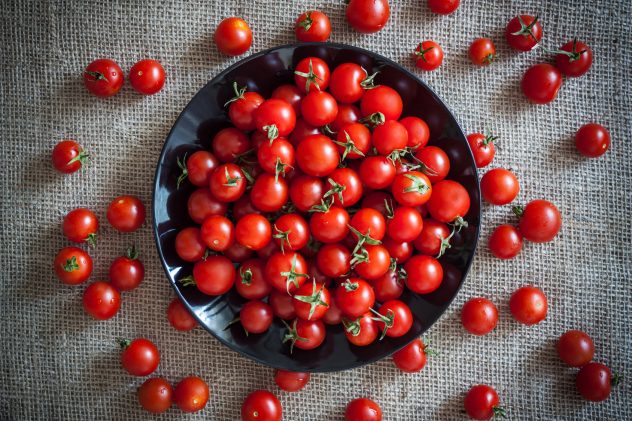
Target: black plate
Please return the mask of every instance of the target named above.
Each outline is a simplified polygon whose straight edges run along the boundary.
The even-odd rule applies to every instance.
[[[159,255],[168,277],[177,294],[196,317],[201,325],[228,347],[265,365],[295,371],[325,372],[343,370],[374,362],[395,352],[426,331],[444,312],[457,293],[464,280],[473,258],[478,239],[480,220],[480,194],[476,167],[464,134],[450,110],[434,92],[414,75],[389,59],[356,47],[340,44],[307,43],[279,47],[255,54],[238,62],[218,75],[197,93],[178,118],[166,140],[156,169],[155,178],[153,215],[155,236]],[[412,115],[421,117],[429,124],[432,143],[444,149],[451,159],[451,169],[448,177],[463,184],[471,196],[471,207],[466,219],[470,225],[452,239],[453,246],[441,260],[444,270],[444,279],[438,291],[422,296],[405,292],[401,299],[409,305],[414,315],[414,323],[408,334],[399,338],[386,338],[367,347],[357,347],[349,344],[340,327],[328,327],[327,340],[318,348],[308,352],[296,348],[290,356],[288,344],[281,344],[286,329],[277,319],[266,334],[246,336],[239,324],[225,330],[230,321],[234,319],[244,301],[234,292],[218,297],[205,296],[194,287],[183,287],[175,281],[191,273],[192,265],[182,262],[176,254],[174,244],[175,236],[180,229],[194,225],[187,212],[186,199],[194,188],[186,182],[176,190],[176,179],[180,171],[176,164],[176,158],[201,148],[210,149],[211,140],[218,131],[230,125],[224,104],[233,94],[232,86],[233,80],[268,98],[275,86],[293,81],[293,66],[308,55],[323,58],[332,69],[343,62],[357,62],[370,72],[380,70],[375,83],[391,86],[401,94],[404,104],[404,116]]]

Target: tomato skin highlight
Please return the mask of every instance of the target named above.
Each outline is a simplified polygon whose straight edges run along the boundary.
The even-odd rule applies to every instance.
[[[139,338],[131,341],[123,341],[121,344],[123,348],[121,355],[121,364],[129,374],[136,376],[146,376],[154,372],[158,366],[160,361],[160,353],[154,343],[149,340],[143,338]]]

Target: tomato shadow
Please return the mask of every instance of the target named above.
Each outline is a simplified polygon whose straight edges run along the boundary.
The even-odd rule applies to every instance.
[[[446,399],[437,406],[435,410],[430,412],[428,419],[438,420],[441,419],[451,420],[464,419],[469,419],[464,409],[463,403],[465,395],[465,391],[454,395]],[[412,414],[410,419],[414,419],[415,415],[419,416],[419,414]]]

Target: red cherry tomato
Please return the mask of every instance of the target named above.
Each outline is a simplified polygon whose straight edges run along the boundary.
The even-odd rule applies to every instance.
[[[83,243],[85,242],[93,246],[96,242],[97,231],[99,226],[97,217],[93,212],[85,208],[77,208],[68,213],[64,218],[62,228],[64,234],[68,240],[79,243]]]
[[[408,134],[406,129],[403,125],[396,121],[391,120],[379,125],[374,130],[371,139],[373,145],[377,150],[379,154],[387,156],[388,155],[395,150],[402,150],[407,146],[408,140]]]
[[[191,193],[188,200],[187,205],[189,215],[194,222],[201,224],[209,215],[222,215],[226,214],[228,208],[226,203],[217,200],[210,191],[208,188],[200,188]]]
[[[527,70],[522,78],[521,85],[523,92],[530,101],[537,104],[544,104],[552,102],[556,97],[559,90],[562,84],[562,76],[559,70],[550,64],[543,63],[534,65]]]
[[[293,203],[299,211],[306,212],[310,210],[315,205],[320,204],[320,201],[325,191],[323,181],[319,178],[305,175],[301,175],[292,180],[290,187],[290,197]]]
[[[304,283],[307,281],[307,263],[300,253],[293,252],[278,252],[271,255],[268,259],[265,266],[264,272],[266,280],[270,283],[272,287],[279,291],[292,293]]]
[[[298,318],[306,320],[319,320],[323,317],[327,310],[331,301],[331,296],[329,290],[322,284],[317,284],[314,279],[313,283],[307,282],[293,292],[293,305]]]
[[[251,258],[253,254],[253,250],[246,247],[237,242],[233,242],[233,243],[230,247],[223,251],[223,255],[230,259],[233,263],[242,263]]]
[[[280,421],[282,417],[282,407],[280,402],[274,394],[265,390],[258,390],[249,394],[243,402],[241,410],[241,417],[242,421]]]
[[[305,121],[311,125],[319,127],[332,123],[335,119],[338,112],[338,107],[336,101],[333,96],[326,92],[322,91],[312,91],[305,96],[301,103],[301,112]]]
[[[290,104],[293,108],[297,117],[301,116],[301,104],[304,94],[297,86],[289,84],[285,84],[277,87],[272,93],[271,98],[280,99]]]
[[[327,15],[317,10],[312,10],[304,13],[299,16],[295,24],[295,34],[297,39],[302,42],[323,42],[328,40],[331,32],[331,24]]]
[[[611,392],[612,386],[618,384],[618,377],[613,377],[610,369],[605,365],[600,363],[590,362],[582,367],[577,374],[576,381],[576,386],[578,391],[584,399],[591,401],[598,402],[607,399]]]
[[[585,332],[577,330],[570,330],[561,335],[557,343],[556,348],[560,359],[570,366],[573,367],[581,367],[587,364],[593,359],[595,348],[592,339]]]
[[[401,301],[397,300],[391,300],[382,304],[378,311],[382,320],[377,322],[379,327],[383,332],[383,334],[389,337],[399,337],[405,335],[410,329],[412,327],[413,319],[412,313],[407,305]]]
[[[418,237],[414,240],[413,245],[421,254],[434,256],[438,258],[444,253],[446,249],[450,248],[450,244],[451,234],[448,226],[444,223],[435,220],[431,218],[423,219],[423,227],[421,232]]]
[[[423,221],[421,216],[415,208],[401,206],[395,209],[393,212],[392,216],[387,219],[387,234],[394,240],[401,243],[415,240],[420,234],[423,228]]]
[[[213,296],[222,295],[229,291],[233,285],[236,271],[231,261],[223,255],[212,255],[203,260],[196,263],[193,267],[192,281],[202,293]],[[191,278],[184,278],[183,284],[187,285],[191,282]]]
[[[443,279],[443,269],[438,260],[431,256],[421,255],[415,255],[408,260],[404,267],[407,274],[406,281],[407,287],[412,291],[418,294],[427,294],[432,292],[439,288]]]
[[[84,282],[91,276],[93,265],[92,259],[86,251],[76,247],[65,247],[59,251],[54,260],[54,269],[56,274],[63,284],[76,285]]]
[[[120,256],[115,259],[110,266],[109,271],[109,276],[110,284],[120,291],[127,291],[132,290],[139,286],[144,277],[145,271],[143,263],[138,258],[138,253],[134,247],[131,247],[124,256]]]
[[[335,292],[335,300],[338,307],[344,315],[352,319],[356,319],[369,311],[375,302],[375,297],[373,289],[367,282],[359,278],[349,278],[338,287]]]
[[[335,170],[340,160],[340,157],[336,146],[331,139],[323,135],[313,135],[305,138],[298,146],[296,152],[296,158],[299,168],[306,174],[317,177],[323,177],[328,175]]]
[[[245,131],[250,131],[256,128],[254,117],[254,114],[257,108],[264,102],[264,98],[257,92],[247,92],[247,89],[244,85],[241,89],[235,81],[233,87],[235,95],[233,98],[229,99],[226,105],[229,105],[228,112],[229,118],[234,126],[239,129]]]
[[[84,292],[83,297],[83,306],[85,311],[96,319],[101,320],[106,320],[112,318],[118,311],[120,307],[120,296],[119,291],[108,283],[100,281],[97,281],[88,286]]]
[[[544,242],[549,242],[553,240],[561,228],[561,216],[559,210],[551,202],[544,200],[533,200],[527,204],[524,208],[518,207],[514,207],[514,212],[519,215],[520,219],[519,228],[520,232],[528,241],[541,243]]]
[[[492,233],[489,238],[488,246],[493,255],[501,259],[510,259],[518,255],[522,248],[523,242],[523,238],[518,229],[510,225],[499,225]]]
[[[359,159],[365,157],[369,153],[371,146],[371,133],[367,127],[360,123],[352,123],[344,126],[338,133],[336,139],[336,143],[338,146],[338,150],[342,155],[342,160],[349,159]]]
[[[235,240],[235,228],[231,220],[230,220],[224,216],[216,215],[211,215],[204,220],[200,231],[202,239],[208,248],[214,251],[223,251],[230,247]]]
[[[294,320],[289,328],[284,340],[285,341],[290,341],[290,352],[292,352],[294,347],[304,350],[311,350],[316,348],[321,345],[324,340],[326,335],[325,326],[321,320],[306,320],[298,318]]]
[[[396,169],[392,162],[387,158],[383,156],[370,156],[362,160],[360,167],[359,173],[362,181],[365,186],[372,189],[381,189],[388,188],[393,182],[396,176]]]
[[[183,331],[189,331],[193,329],[197,326],[197,321],[186,308],[180,300],[180,299],[176,297],[172,300],[167,309],[167,318],[169,322],[176,330]]]
[[[429,140],[430,134],[429,128],[426,122],[420,118],[411,116],[400,119],[400,123],[406,128],[408,135],[408,141],[407,146],[410,147],[422,148],[427,145]]]
[[[202,239],[201,234],[199,229],[194,227],[190,227],[182,230],[176,235],[175,246],[176,252],[180,258],[188,262],[195,262],[202,259],[206,250],[206,245]]]
[[[390,9],[388,0],[352,0],[348,2],[346,13],[346,18],[350,25],[357,31],[363,33],[372,33],[380,31],[386,24],[390,15]]]
[[[330,128],[336,132],[339,132],[346,126],[353,123],[357,123],[360,119],[362,117],[359,108],[354,105],[349,104],[339,103],[338,106],[338,113],[335,120],[331,123]]]
[[[379,331],[371,313],[367,313],[354,320],[348,320],[345,318],[341,319],[345,329],[345,336],[350,343],[356,346],[368,346],[376,340],[379,334]]]
[[[220,165],[219,160],[214,155],[207,151],[203,150],[194,152],[186,161],[184,167],[178,159],[178,164],[182,170],[182,172],[177,181],[177,187],[186,177],[194,185],[200,187],[204,187],[209,185],[211,175],[214,169]]]
[[[72,140],[65,140],[58,143],[54,148],[52,154],[52,163],[56,170],[63,173],[72,173],[77,171],[87,162],[88,156],[80,145],[76,142]]]
[[[341,241],[346,237],[349,232],[348,223],[349,225],[349,216],[347,212],[344,208],[337,206],[332,206],[323,211],[317,211],[313,213],[310,222],[310,230],[314,238],[318,241],[326,243],[336,243]]]
[[[259,250],[266,246],[271,239],[272,235],[272,230],[269,221],[264,217],[258,214],[248,214],[238,220],[235,230],[235,238],[238,243],[251,250]]]
[[[498,319],[498,311],[495,305],[490,300],[483,298],[472,298],[463,305],[461,312],[461,321],[465,329],[472,334],[480,336],[485,335],[490,332],[496,327]]]
[[[390,256],[387,250],[383,245],[379,244],[380,245],[364,245],[364,254],[357,255],[354,257],[358,262],[354,268],[355,272],[361,277],[368,280],[374,280],[384,275],[389,270],[390,264]]]
[[[299,250],[307,245],[309,238],[309,227],[306,221],[299,215],[294,213],[291,213],[280,216],[274,223],[274,240],[282,250]]]
[[[239,199],[245,192],[247,181],[240,167],[231,163],[227,163],[216,168],[211,175],[209,184],[212,195],[218,200],[222,202],[233,202]]]
[[[196,376],[191,376],[183,379],[176,385],[173,395],[173,400],[180,409],[184,412],[190,413],[200,411],[206,406],[210,395],[208,385],[200,378]]]
[[[490,164],[494,157],[495,153],[495,149],[494,142],[497,138],[491,135],[487,136],[480,133],[474,133],[467,136],[467,140],[473,155],[477,167],[480,168],[484,167]]]
[[[343,245],[338,243],[332,244],[324,244],[319,250],[317,254],[317,264],[318,268],[323,275],[332,278],[340,277],[350,272],[350,266],[351,254],[347,248]]]
[[[303,59],[296,65],[294,79],[295,83],[300,90],[305,93],[323,91],[329,86],[330,78],[330,71],[326,62],[318,57],[308,57]]]
[[[145,59],[136,63],[131,69],[129,75],[130,83],[135,90],[142,94],[148,95],[152,95],[158,92],[163,88],[165,81],[165,72],[160,62],[150,59]]]
[[[375,240],[380,241],[384,238],[386,231],[386,224],[385,219],[379,211],[371,208],[363,208],[355,213],[351,220],[350,225],[353,229],[352,231],[359,241],[363,236],[367,236]]]
[[[256,180],[251,191],[250,196],[253,206],[258,209],[264,212],[274,212],[278,211],[284,206],[288,199],[288,187],[286,182],[282,177],[276,178],[275,176],[265,173],[267,174],[261,174]]]
[[[361,100],[360,106],[362,115],[365,117],[370,116],[379,112],[383,114],[385,120],[398,120],[402,113],[403,107],[403,102],[401,97],[397,91],[390,87],[382,85],[380,85],[365,92]]]
[[[121,363],[124,369],[130,374],[136,376],[146,376],[154,372],[158,366],[160,361],[160,353],[154,343],[149,340],[142,338],[131,340],[124,340],[120,341],[122,350],[121,357]]]
[[[112,96],[118,93],[123,85],[124,79],[123,72],[120,67],[115,61],[108,59],[97,59],[89,64],[84,71],[83,76],[84,84],[89,91],[95,95],[101,97],[107,97]]]
[[[428,40],[420,43],[416,48],[414,52],[415,66],[422,70],[429,71],[437,69],[442,63],[444,54],[440,45],[433,41]]]
[[[234,17],[223,19],[217,27],[214,34],[214,41],[221,52],[227,55],[236,56],[245,53],[250,47],[252,43],[252,33],[250,28],[247,23],[242,18]]]
[[[461,0],[428,0],[428,6],[432,12],[443,15],[447,15],[453,13],[459,6]]]
[[[287,392],[296,392],[302,389],[306,386],[310,379],[310,373],[304,372],[293,372],[279,369],[275,373],[274,379],[279,388]]]
[[[366,89],[372,86],[372,77],[369,78],[367,71],[359,65],[354,63],[343,63],[334,69],[331,75],[330,85],[329,89],[336,100],[341,103],[348,104],[352,104],[358,102],[364,94]]]
[[[393,354],[393,360],[395,364],[401,371],[409,373],[419,372],[425,367],[427,360],[427,346],[423,343],[421,339],[417,338],[400,350]]]
[[[335,299],[331,301],[331,302],[327,311],[321,320],[326,324],[331,325],[337,325],[341,324],[343,315],[341,311],[337,305]],[[335,290],[330,293],[335,297]]]
[[[431,183],[434,184],[446,178],[450,170],[450,161],[448,156],[441,148],[434,146],[427,146],[417,150],[415,154],[416,158],[425,166],[424,171]]]
[[[609,132],[601,125],[594,123],[589,123],[582,126],[577,132],[575,136],[575,144],[578,151],[583,155],[587,157],[597,157],[603,155],[608,150],[611,141]]]
[[[474,40],[470,46],[469,50],[469,54],[470,58],[475,65],[482,66],[486,66],[490,64],[494,59],[496,55],[496,50],[492,40],[489,38],[479,38]]]
[[[233,205],[232,214],[233,218],[237,221],[250,214],[262,214],[262,212],[255,208],[252,203],[250,199],[250,195],[246,194],[238,199]]]
[[[107,212],[107,218],[111,225],[117,230],[121,232],[131,232],[135,231],[142,226],[145,220],[145,208],[142,202],[137,198],[133,196],[119,196],[112,201],[109,206]]]
[[[592,64],[593,55],[590,47],[583,43],[576,40],[574,40],[563,45],[556,56],[556,65],[563,74],[570,77],[577,77],[587,73]]]
[[[472,418],[476,420],[488,420],[497,415],[500,417],[506,417],[504,409],[499,407],[499,398],[497,392],[489,386],[485,385],[476,385],[469,390],[465,397],[464,403],[467,414]]]
[[[521,323],[528,325],[536,324],[545,319],[548,309],[547,299],[543,292],[538,288],[530,286],[526,286],[518,289],[513,293],[510,299],[510,310],[514,319]]]
[[[242,264],[237,272],[235,282],[236,291],[243,297],[250,300],[260,300],[269,295],[272,290],[271,286],[265,279],[264,271],[265,263],[259,259],[249,259]]]
[[[212,147],[214,156],[222,162],[233,162],[239,156],[249,151],[251,147],[250,140],[242,131],[231,127],[219,131],[214,137],[212,141]]]
[[[382,421],[382,411],[379,405],[375,402],[367,398],[357,398],[348,403],[345,412],[345,421]]]
[[[168,381],[160,377],[148,379],[138,388],[138,399],[141,406],[150,413],[161,413],[166,411],[171,407],[173,400],[173,390]]]
[[[286,137],[291,133],[295,126],[296,122],[296,114],[292,105],[281,99],[272,98],[266,100],[258,107],[254,113],[255,125],[258,131],[266,134],[270,140],[280,137]]]
[[[283,320],[293,320],[296,316],[292,301],[294,299],[286,291],[282,291],[272,290],[271,294],[270,292],[269,303],[273,310],[274,315],[279,318]]]
[[[450,180],[443,180],[432,186],[432,195],[428,201],[426,206],[430,215],[436,220],[440,222],[449,223],[454,221],[459,217],[464,217],[469,210],[470,204],[470,199],[467,191],[460,183]]]
[[[402,294],[404,290],[404,283],[400,276],[400,271],[390,269],[385,274],[378,278],[371,281],[371,284],[374,290],[375,300],[382,303],[388,301],[398,299]],[[386,242],[384,244],[386,247]]]
[[[480,182],[481,193],[485,201],[486,201],[494,205],[505,205],[512,202],[519,193],[519,184],[517,178],[511,171],[501,168],[495,168],[484,174]]]
[[[273,313],[270,305],[261,301],[253,300],[244,304],[240,311],[239,316],[240,322],[246,332],[254,334],[264,333],[268,330],[273,320]]]
[[[510,20],[507,25],[505,32],[505,36],[508,43],[512,48],[521,51],[530,51],[536,46],[542,37],[542,26],[536,17],[528,15],[519,15]]]
[[[409,171],[396,176],[391,187],[393,196],[398,203],[402,206],[416,207],[424,204],[430,200],[433,195],[433,188],[429,179],[426,175],[418,171]]]

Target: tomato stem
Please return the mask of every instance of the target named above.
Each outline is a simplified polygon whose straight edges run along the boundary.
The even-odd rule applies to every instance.
[[[316,283],[315,279],[313,279],[313,285],[312,294],[308,296],[304,296],[294,295],[294,299],[305,303],[310,304],[310,309],[307,320],[310,320],[314,313],[316,309],[319,305],[329,308],[329,304],[322,300],[322,292],[324,285],[320,284],[320,289],[317,290]]]
[[[84,240],[89,246],[94,247],[96,246],[97,240],[98,235],[95,233],[90,233]]]
[[[320,80],[322,83],[322,79],[314,73],[313,68],[312,60],[310,59],[308,66],[308,73],[297,71],[293,72],[297,75],[306,78],[305,91],[307,94],[309,91],[310,85],[314,84],[320,92],[320,84],[316,81]]]
[[[360,323],[361,317],[360,317],[355,320],[350,320],[344,317],[341,320],[341,321],[346,331],[352,335],[352,336],[357,337],[361,332],[361,325]]]
[[[379,72],[375,72],[369,76],[367,70],[362,67],[361,68],[364,73],[365,73],[365,77],[363,81],[361,83],[360,81],[360,86],[366,90],[369,90],[375,88],[376,86],[374,83],[375,78]]]
[[[236,81],[234,81],[232,85],[234,90],[235,96],[228,100],[224,105],[224,107],[240,99],[245,99],[244,95],[247,89],[247,85],[242,88],[239,87]]]
[[[355,254],[358,250],[362,249],[364,244],[366,243],[370,245],[377,245],[381,244],[381,241],[373,238],[370,235],[370,228],[367,229],[367,233],[363,234],[355,228],[348,223],[348,226],[352,233],[356,235],[358,241],[352,253]]]
[[[506,410],[504,408],[496,406],[495,406],[491,408],[495,417],[506,418],[507,418]]]
[[[611,384],[612,386],[616,386],[623,382],[624,378],[624,376],[623,374],[618,372],[614,372],[611,380]]]
[[[290,270],[288,271],[280,272],[280,275],[286,277],[286,289],[289,295],[290,294],[289,289],[291,283],[297,288],[299,287],[298,278],[301,277],[307,277],[307,274],[296,272],[297,256],[298,255],[294,254]]]
[[[76,256],[72,256],[71,258],[66,260],[65,264],[62,265],[63,270],[66,272],[71,272],[79,269],[79,266],[77,261]]]
[[[96,71],[90,71],[86,70],[84,73],[92,77],[94,79],[88,79],[92,82],[96,82],[101,80],[110,83],[108,79],[105,77],[104,73]]]
[[[372,318],[372,320],[384,323],[384,328],[380,337],[379,340],[382,340],[385,336],[387,331],[393,326],[394,322],[394,312],[390,309],[388,310],[387,315],[383,315],[371,308],[370,311],[374,313],[377,317]]]
[[[372,128],[384,124],[386,120],[384,114],[380,112],[376,112],[360,119],[359,122],[366,125],[367,127]]]
[[[241,283],[249,287],[252,283],[252,276],[253,278],[252,270],[249,268],[244,270],[242,266],[239,271]]]
[[[297,319],[294,320],[291,328],[286,321],[282,319],[281,320],[288,330],[288,331],[284,337],[282,342],[284,343],[291,340],[290,350],[290,354],[292,354],[294,346],[297,341],[303,341],[307,342],[308,340],[307,338],[301,337],[298,334],[296,328],[297,323]]]
[[[404,189],[404,192],[407,193],[413,192],[421,194],[425,194],[430,188],[421,178],[413,174],[404,173],[403,176],[407,178],[412,181],[412,185]]]
[[[181,160],[180,156],[176,158],[177,166],[181,169],[182,173],[178,176],[177,181],[177,188],[178,190],[181,184],[188,176],[188,171],[185,163],[187,154],[186,152]]]
[[[328,203],[324,200],[321,197],[321,204],[317,205],[313,205],[309,210],[309,212],[320,212],[324,213],[328,212],[332,204],[332,202]]]
[[[133,245],[127,249],[126,252],[126,257],[132,260],[137,260],[139,256],[139,254],[135,246],[136,245]]]
[[[342,155],[341,161],[344,161],[349,153],[353,152],[363,157],[366,155],[357,148],[353,140],[347,132],[348,131],[344,131],[345,136],[347,141],[341,142],[334,140],[333,142],[338,145],[345,148]]]
[[[192,275],[189,275],[185,277],[180,279],[179,281],[182,285],[183,286],[187,287],[189,286],[196,285],[196,284],[195,280]]]
[[[231,177],[228,171],[228,167],[225,167],[225,175],[226,181],[223,185],[227,187],[236,187],[238,181],[242,178],[239,176]]]
[[[422,47],[422,43],[420,43],[414,53],[416,55],[420,57],[423,61],[427,63],[428,62],[426,58],[425,59],[425,54],[429,52],[435,48],[434,46],[428,47],[430,48],[424,49]]]
[[[522,15],[517,15],[518,19],[521,26],[520,30],[519,30],[510,34],[515,36],[522,35],[527,37],[529,36],[538,44],[540,43],[533,33],[532,29],[538,21],[539,16],[535,16],[534,20],[527,26],[522,19]]]
[[[313,21],[311,17],[311,11],[307,11],[305,15],[305,18],[298,22],[297,27],[302,27],[305,31],[309,31],[313,23]]]
[[[276,225],[272,225],[277,233],[273,234],[273,238],[279,239],[281,240],[281,244],[280,245],[282,253],[284,254],[284,243],[287,243],[291,250],[291,245],[289,239],[289,235],[291,232],[291,230],[283,231],[279,229]]]
[[[337,195],[339,200],[342,204],[344,204],[343,193],[346,189],[346,186],[343,185],[338,183],[332,179],[328,177],[328,183],[331,184],[332,188],[326,192],[325,193],[322,198],[325,199],[331,196],[333,200],[333,195]]]
[[[521,218],[524,212],[524,206],[515,205],[511,207],[513,212],[518,218]]]
[[[277,126],[274,124],[269,125],[263,126],[263,130],[267,133],[268,138],[271,142],[275,139],[279,137],[279,132]]]
[[[130,346],[132,341],[128,339],[126,339],[118,338],[117,341],[121,349],[124,350]]]

